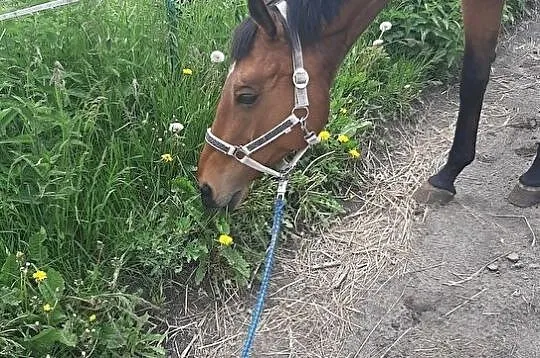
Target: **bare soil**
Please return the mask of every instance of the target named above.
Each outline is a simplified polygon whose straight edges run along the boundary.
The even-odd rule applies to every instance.
[[[444,162],[452,140],[458,107],[458,88],[453,87],[427,95],[414,123],[390,130],[390,141],[376,153],[367,150],[364,172],[365,191],[356,195],[363,201],[356,211],[338,221],[332,229],[314,236],[291,238],[280,248],[268,301],[257,336],[252,357],[389,357],[505,357],[540,358],[540,213],[538,208],[519,209],[508,203],[506,198],[519,177],[531,164],[540,135],[540,17],[536,16],[513,29],[500,44],[486,96],[477,151],[477,160],[462,173],[456,184],[458,194],[452,202],[442,207],[418,207],[410,197],[415,189]],[[198,301],[180,299],[170,320],[178,336],[170,344],[170,357],[239,357],[256,292],[254,288],[248,297],[239,297],[234,291],[222,302],[211,302],[202,296]]]

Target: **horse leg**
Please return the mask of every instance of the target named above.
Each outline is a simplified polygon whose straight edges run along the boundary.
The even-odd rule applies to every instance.
[[[460,106],[453,143],[445,166],[426,183],[415,192],[414,196],[417,201],[423,203],[439,203],[443,204],[451,200],[456,192],[454,185],[454,181],[464,168],[472,162],[475,156],[475,151],[478,126],[484,95],[489,78],[492,63],[495,58],[495,50],[499,33],[504,0],[462,0],[462,9],[465,37],[465,49],[460,86]]]
[[[540,144],[537,148],[537,152],[536,157],[529,170],[520,177],[518,182],[509,196],[508,199],[511,203],[519,207],[527,207],[538,204],[540,203]]]

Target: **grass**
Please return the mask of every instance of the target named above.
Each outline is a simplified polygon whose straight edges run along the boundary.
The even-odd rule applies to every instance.
[[[209,54],[216,49],[226,50],[231,30],[246,13],[244,1],[232,0],[211,3],[197,0],[173,8],[162,1],[115,1],[88,2],[0,24],[0,248],[1,277],[0,312],[0,355],[17,356],[48,354],[55,356],[79,356],[83,353],[96,356],[162,356],[163,335],[157,330],[162,281],[175,274],[187,281],[231,280],[241,286],[249,280],[253,266],[260,262],[266,246],[273,188],[268,178],[261,181],[239,213],[210,216],[201,209],[193,175],[204,132],[211,120],[228,64],[211,64]],[[352,139],[346,146],[332,140],[317,148],[294,176],[286,225],[290,228],[322,222],[343,210],[339,200],[344,196],[343,182],[354,182],[354,161],[347,159],[347,150],[357,146],[361,136],[405,113],[429,80],[448,78],[446,74],[454,72],[462,48],[460,30],[454,21],[460,16],[454,3],[397,1],[379,17],[394,22],[394,28],[383,35],[386,46],[374,48],[369,45],[379,35],[378,20],[359,41],[343,64],[333,90],[330,133],[347,133]],[[219,233],[230,233],[236,241],[232,247],[222,247],[216,240]],[[34,1],[12,1],[0,4],[0,11],[38,3]],[[168,133],[169,123],[177,121],[185,126],[179,137]],[[521,1],[509,2],[508,20],[521,9]],[[36,270],[47,272],[48,278],[39,284],[31,277]],[[172,153],[173,163],[162,162],[161,154]],[[184,67],[193,70],[191,75],[181,74]],[[45,312],[46,303],[54,309]]]

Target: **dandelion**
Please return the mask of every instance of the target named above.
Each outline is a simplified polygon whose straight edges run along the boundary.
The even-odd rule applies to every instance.
[[[218,241],[221,245],[225,246],[229,246],[232,245],[233,241],[233,238],[230,236],[225,234],[221,234],[218,239]]]
[[[51,305],[47,303],[43,305],[43,311],[46,312],[50,312],[52,309]]]
[[[32,278],[33,277],[38,284],[48,278],[46,272],[39,270],[38,270],[33,274]]]
[[[169,125],[169,131],[174,134],[177,134],[184,129],[184,127],[181,123],[177,122],[174,122]]]
[[[348,152],[351,157],[351,158],[356,159],[360,157],[361,153],[356,149],[352,149],[348,151]]]
[[[320,141],[327,141],[330,137],[331,135],[329,131],[324,130],[319,133],[318,137]]]
[[[344,134],[340,134],[337,139],[339,142],[344,144],[345,143],[349,142],[350,138],[346,135]]]
[[[213,51],[210,56],[211,62],[216,63],[220,63],[224,61],[225,60],[225,56],[221,51],[215,50],[217,51]]]
[[[374,47],[378,47],[383,45],[384,44],[384,40],[380,39],[376,39],[375,41],[374,39],[372,46]]]
[[[166,163],[169,163],[173,161],[173,157],[168,153],[166,153],[161,155],[161,160]]]
[[[97,319],[96,314],[91,314],[88,319],[89,322],[93,322]]]
[[[189,76],[193,74],[193,73],[192,69],[188,68],[184,68],[182,71],[182,72],[184,75],[188,75]]]
[[[381,23],[379,27],[381,32],[385,32],[390,30],[392,27],[392,23],[388,21],[385,21]]]
[[[341,108],[340,111],[340,113],[344,115],[348,113],[348,110],[345,108]]]

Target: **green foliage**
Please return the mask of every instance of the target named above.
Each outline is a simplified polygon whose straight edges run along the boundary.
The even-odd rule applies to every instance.
[[[0,271],[0,355],[13,357],[26,356],[79,356],[89,353],[111,356],[121,356],[128,352],[142,353],[148,357],[159,357],[165,355],[161,346],[164,336],[153,333],[148,314],[139,313],[139,309],[149,309],[142,299],[121,292],[96,294],[83,293],[77,286],[85,287],[83,282],[66,282],[63,275],[49,265],[50,261],[46,255],[46,243],[49,238],[43,229],[32,236],[26,253],[21,250],[14,254],[8,252]]]

